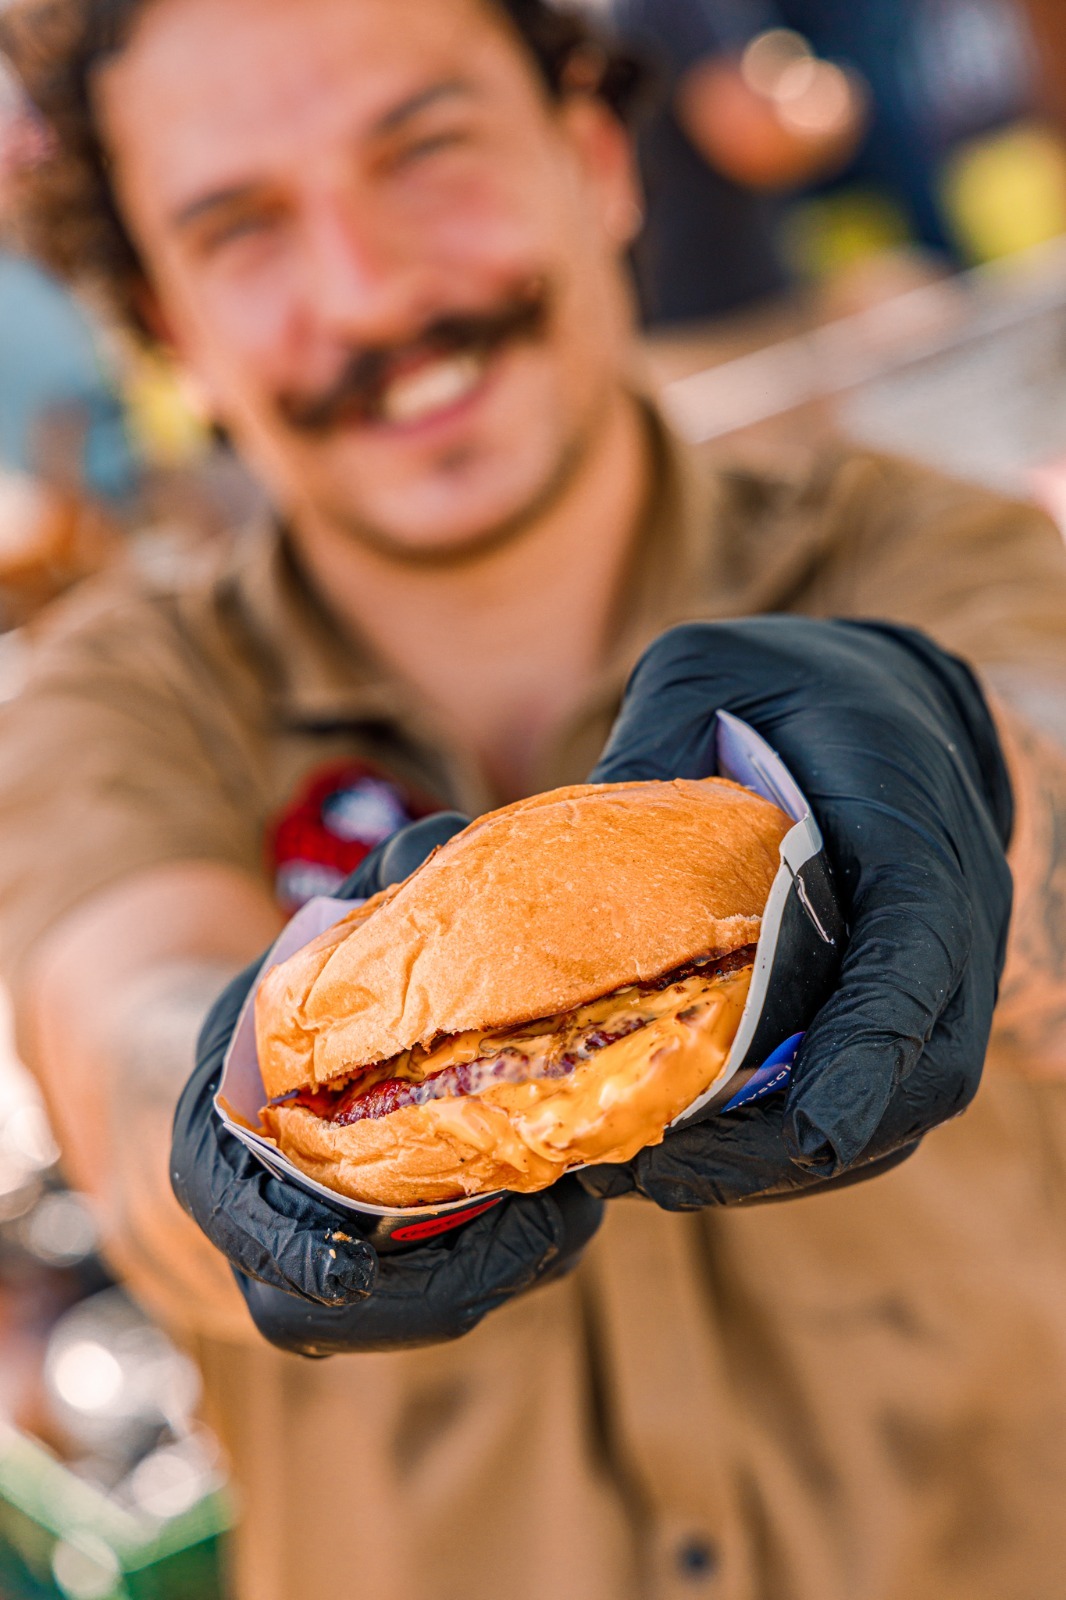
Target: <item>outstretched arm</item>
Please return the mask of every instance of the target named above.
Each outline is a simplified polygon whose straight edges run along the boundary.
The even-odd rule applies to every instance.
[[[130,876],[84,902],[54,926],[35,952],[21,993],[21,1045],[43,1088],[70,1179],[90,1195],[99,1216],[110,1256],[142,1297],[173,1322],[194,1307],[200,1327],[207,1316],[218,1332],[248,1337],[251,1328],[225,1260],[184,1216],[171,1193],[167,1169],[174,1108],[195,1060],[196,1039],[206,1012],[231,976],[275,936],[281,919],[262,886],[236,869],[213,863],[178,862]]]

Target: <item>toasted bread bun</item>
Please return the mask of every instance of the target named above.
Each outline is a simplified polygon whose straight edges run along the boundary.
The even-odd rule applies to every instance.
[[[477,821],[438,850],[407,880],[369,901],[264,978],[256,1002],[257,1043],[263,1083],[270,1098],[333,1084],[447,1036],[492,1033],[564,1014],[634,985],[648,984],[712,952],[723,955],[755,944],[789,819],[771,803],[724,779],[572,787],[520,802]],[[353,1198],[384,1205],[431,1203],[499,1187],[528,1190],[544,1187],[572,1165],[631,1158],[712,1083],[724,1065],[743,1007],[750,971],[690,980],[678,988],[678,1006],[596,1053],[567,1076],[494,1084],[479,1093],[435,1099],[339,1127],[302,1105],[272,1106],[263,1118],[281,1148],[302,1170]]]

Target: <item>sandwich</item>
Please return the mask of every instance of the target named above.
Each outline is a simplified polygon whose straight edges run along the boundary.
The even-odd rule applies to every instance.
[[[762,916],[790,819],[769,801],[725,779],[563,787],[483,816],[434,852],[409,878],[368,900],[263,978],[256,999],[256,1048],[268,1103],[260,1113],[264,1129],[298,1170],[357,1202],[391,1208],[430,1205],[497,1190],[536,1191],[579,1165],[626,1161],[651,1143],[722,1075],[747,998]]]

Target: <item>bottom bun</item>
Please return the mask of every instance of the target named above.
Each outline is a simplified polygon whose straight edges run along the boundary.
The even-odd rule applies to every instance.
[[[751,980],[751,966],[701,982],[694,996],[691,983],[678,990],[677,1007],[601,1050],[564,1077],[498,1083],[476,1095],[445,1097],[339,1127],[300,1105],[275,1105],[262,1118],[281,1151],[306,1175],[358,1202],[391,1207],[435,1204],[501,1189],[523,1192],[542,1190],[575,1166],[628,1161],[643,1147],[661,1142],[665,1129],[721,1076],[740,1022]]]

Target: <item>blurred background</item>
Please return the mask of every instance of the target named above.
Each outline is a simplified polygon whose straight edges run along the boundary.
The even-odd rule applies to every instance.
[[[1047,0],[596,0],[595,12],[656,67],[656,91],[639,127],[647,222],[632,264],[645,325],[648,372],[682,431],[726,455],[801,452],[839,432],[1042,501],[1066,528],[1066,6]],[[40,1097],[11,1045],[0,998],[0,1597],[4,1600],[223,1596],[226,1530],[235,1514],[218,1448],[197,1417],[197,1370],[112,1282],[98,1255],[92,1212],[64,1183]],[[195,563],[258,509],[258,493],[161,356],[149,357],[48,276],[19,246],[6,196],[46,138],[0,63],[0,696],[18,689],[20,645],[43,606],[110,562],[167,572]]]

